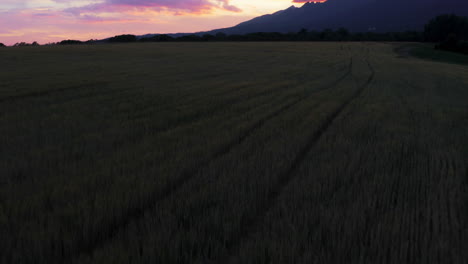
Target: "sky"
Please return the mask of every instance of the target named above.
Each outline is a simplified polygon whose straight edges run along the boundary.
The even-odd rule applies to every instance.
[[[194,32],[233,26],[254,17],[284,9],[292,5],[300,6],[305,1],[301,0],[0,0],[0,42],[9,45],[19,42],[31,42],[36,41],[42,44],[68,39],[86,40],[93,39],[100,39],[121,34],[132,34]]]

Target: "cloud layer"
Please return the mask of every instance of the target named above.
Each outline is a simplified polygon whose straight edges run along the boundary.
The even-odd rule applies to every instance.
[[[204,14],[213,12],[215,9],[219,9],[232,12],[241,12],[241,9],[229,3],[229,0],[106,0],[75,7],[65,9],[64,11],[75,15],[94,13],[122,13],[138,11],[141,12],[145,11],[166,12],[171,12],[175,14]],[[66,0],[53,0],[62,3],[66,3]]]
[[[172,33],[179,32],[194,32],[232,26],[251,18],[268,12],[272,12],[288,7],[293,0],[155,0],[5,0],[0,0],[0,41],[9,45],[22,41],[29,42],[36,41],[44,43],[68,39],[78,39],[82,40],[103,38],[119,34]]]

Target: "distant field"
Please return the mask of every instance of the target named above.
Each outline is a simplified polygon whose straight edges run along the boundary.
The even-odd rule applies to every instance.
[[[0,51],[0,263],[389,263],[468,263],[468,67],[399,56],[391,45],[366,43],[183,43],[7,48]]]

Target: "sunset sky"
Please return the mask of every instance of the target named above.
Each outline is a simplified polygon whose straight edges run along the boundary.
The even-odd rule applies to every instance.
[[[307,1],[297,0],[0,0],[0,42],[10,45],[20,41],[29,42],[36,41],[42,44],[67,39],[77,39],[82,40],[99,39],[115,35],[129,33],[134,34],[191,32],[201,31],[231,26],[259,15],[274,12],[286,8],[292,4],[298,6]]]

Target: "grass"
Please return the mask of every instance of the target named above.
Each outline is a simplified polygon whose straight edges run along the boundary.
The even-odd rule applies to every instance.
[[[0,74],[0,229],[0,263],[341,263],[346,262],[387,263],[463,263],[468,257],[463,246],[467,244],[468,154],[468,67],[397,58],[391,45],[360,43],[148,43],[144,44],[11,48],[0,51],[0,59],[6,67]]]
[[[457,53],[441,50],[434,50],[434,44],[417,44],[410,50],[410,54],[414,56],[422,59],[426,59],[434,61],[441,62],[457,64],[464,65],[468,65],[468,56],[464,54]]]

